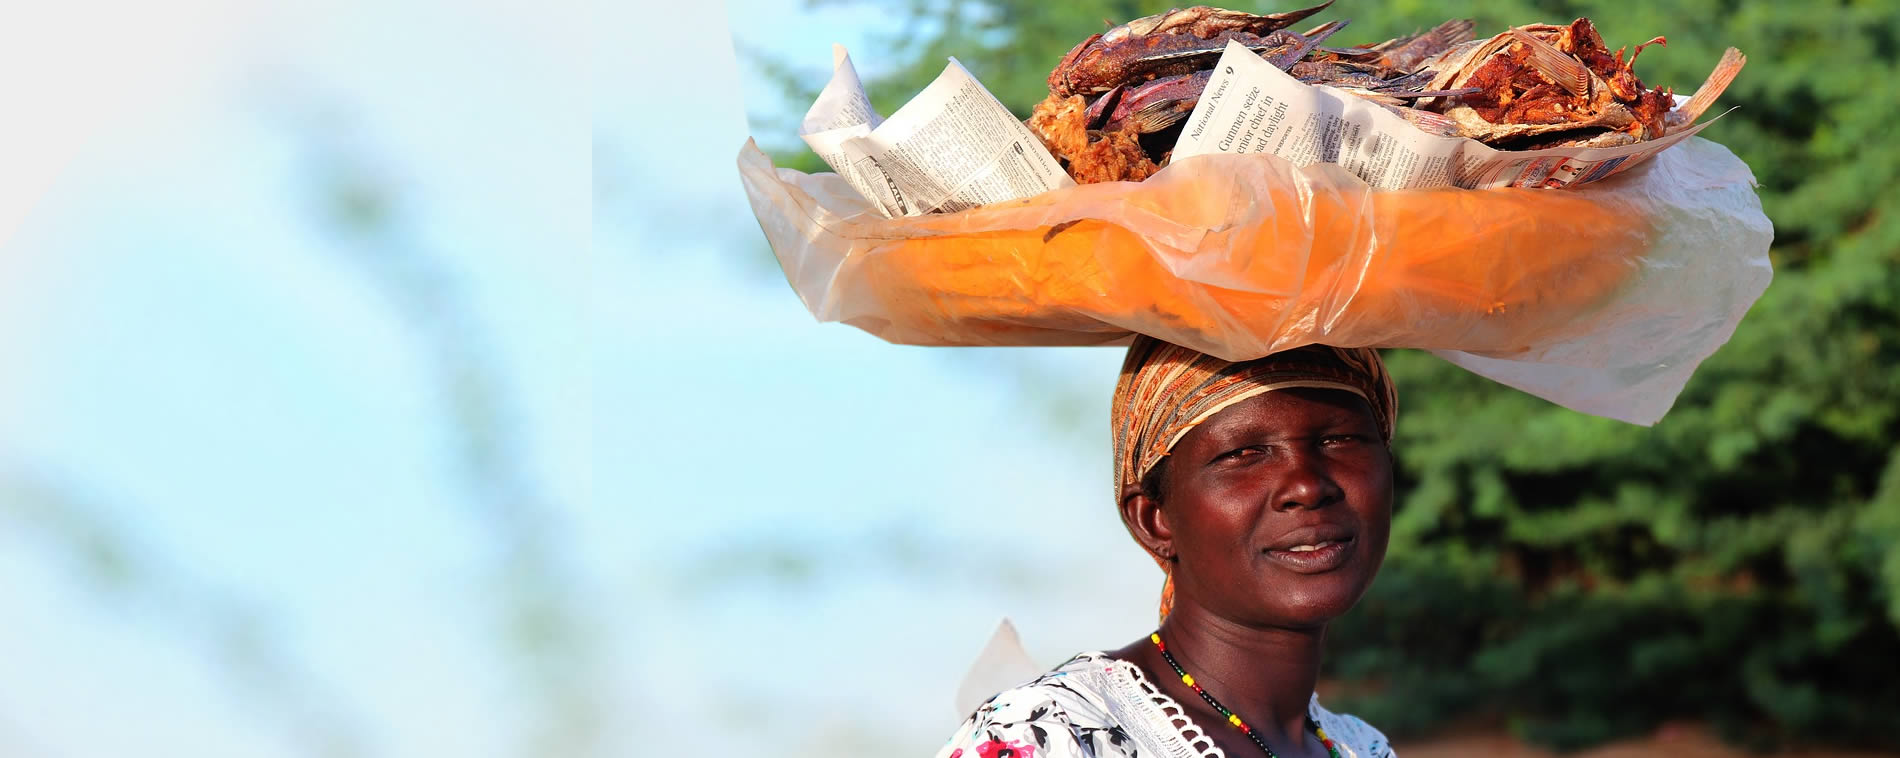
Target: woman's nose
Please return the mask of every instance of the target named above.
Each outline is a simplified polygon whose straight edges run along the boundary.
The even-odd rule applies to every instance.
[[[1272,506],[1277,510],[1324,507],[1343,499],[1343,489],[1331,478],[1325,457],[1316,450],[1296,449],[1288,454],[1281,469],[1279,485],[1272,494]]]

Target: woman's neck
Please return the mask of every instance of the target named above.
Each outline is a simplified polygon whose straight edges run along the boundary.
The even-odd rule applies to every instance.
[[[1210,694],[1274,744],[1299,745],[1305,743],[1308,707],[1318,676],[1325,628],[1299,629],[1248,626],[1224,619],[1189,602],[1177,604],[1158,632],[1171,655]]]

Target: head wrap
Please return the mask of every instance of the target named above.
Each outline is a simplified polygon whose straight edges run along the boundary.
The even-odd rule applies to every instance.
[[[1396,418],[1396,391],[1378,353],[1370,348],[1339,348],[1312,344],[1249,361],[1231,362],[1141,335],[1131,346],[1121,371],[1111,408],[1117,502],[1130,494],[1192,428],[1238,402],[1275,390],[1300,387],[1337,389],[1352,392],[1364,398],[1377,421],[1382,439],[1389,444]],[[1172,607],[1173,587],[1171,575],[1163,590],[1161,614],[1164,618]],[[1154,556],[1165,572],[1170,565],[1159,556]]]

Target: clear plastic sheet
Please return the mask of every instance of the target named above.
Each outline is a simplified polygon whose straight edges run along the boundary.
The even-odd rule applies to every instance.
[[[1307,344],[1425,349],[1484,376],[1582,412],[1643,424],[1659,421],[1699,363],[1725,342],[1773,276],[1767,253],[1773,235],[1746,165],[1721,146],[1695,137],[1618,176],[1574,189],[1417,190],[1379,191],[1332,163],[1296,167],[1272,155],[1200,156],[1172,165],[1144,181],[1084,185],[952,214],[883,219],[838,176],[778,169],[749,141],[738,162],[752,207],[794,290],[817,319],[851,324],[891,342],[924,345],[1086,345],[1119,343],[1139,332],[1235,361]]]

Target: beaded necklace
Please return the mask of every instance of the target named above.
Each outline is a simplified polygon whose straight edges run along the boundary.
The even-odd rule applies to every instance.
[[[1203,689],[1178,663],[1164,645],[1157,631],[1151,634],[1151,640],[1184,684],[1188,686],[1235,727],[1248,737],[1270,758],[1279,758],[1275,752],[1236,714],[1225,707]],[[1330,758],[1342,758],[1339,750],[1313,717],[1309,713],[1306,726],[1314,732],[1328,752]]]

